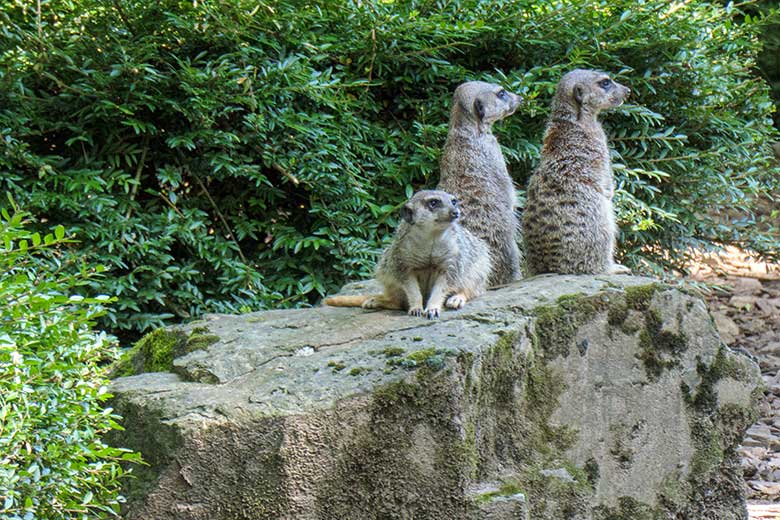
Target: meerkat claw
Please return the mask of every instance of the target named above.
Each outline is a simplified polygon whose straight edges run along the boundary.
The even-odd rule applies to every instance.
[[[425,310],[426,316],[429,320],[431,320],[436,319],[440,317],[440,308],[436,307],[428,309]]]
[[[420,307],[414,307],[409,309],[408,314],[411,316],[421,317],[423,314],[423,309]]]
[[[454,294],[447,299],[445,306],[450,309],[456,310],[462,308],[466,302],[466,299],[462,295],[458,294]]]
[[[372,297],[364,301],[362,305],[362,308],[367,309],[373,309],[377,308],[377,303],[376,298]]]

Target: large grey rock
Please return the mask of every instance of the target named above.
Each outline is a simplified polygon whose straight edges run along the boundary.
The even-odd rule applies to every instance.
[[[135,469],[138,478],[127,483],[130,519],[355,519],[449,519],[618,520],[673,519],[742,520],[746,518],[741,475],[734,451],[755,415],[761,377],[754,363],[721,343],[702,301],[645,279],[632,277],[541,276],[492,292],[435,322],[396,312],[367,312],[360,309],[322,308],[262,312],[238,316],[213,316],[183,328],[218,337],[218,342],[174,360],[174,373],[150,373],[117,379],[112,386],[114,408],[125,417],[126,431],[118,433],[113,443],[142,451],[150,466]]]

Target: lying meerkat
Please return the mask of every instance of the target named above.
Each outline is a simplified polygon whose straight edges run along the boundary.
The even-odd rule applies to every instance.
[[[540,164],[529,181],[526,206],[523,215],[523,234],[528,274],[552,273],[577,274],[629,273],[627,268],[614,262],[614,252],[617,230],[612,202],[614,182],[606,136],[596,116],[603,110],[621,105],[630,93],[628,88],[615,82],[605,73],[591,70],[575,70],[564,75],[558,84],[544,138]]]
[[[492,131],[492,124],[513,114],[521,102],[521,97],[505,90],[499,85],[478,81],[469,81],[458,86],[453,96],[448,134],[441,159],[439,189],[450,193],[461,201],[462,225],[478,237],[486,241],[490,249],[493,266],[488,282],[490,286],[504,285],[520,278],[521,255],[517,243],[516,235],[520,232],[520,225],[515,213],[516,197],[513,182],[508,173],[500,146]]]
[[[460,213],[456,199],[446,192],[427,190],[416,193],[401,209],[402,220],[397,230],[393,241],[383,255],[377,267],[376,278],[384,287],[384,294],[372,296],[336,296],[325,299],[325,304],[333,306],[361,306],[367,309],[381,308],[407,310],[410,315],[419,316],[424,315],[430,319],[438,318],[442,308],[459,309],[469,300],[485,292],[491,267],[490,253],[486,243],[458,224]]]

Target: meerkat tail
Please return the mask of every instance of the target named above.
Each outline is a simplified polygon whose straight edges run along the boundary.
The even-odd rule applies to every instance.
[[[337,295],[326,298],[323,303],[328,306],[341,307],[361,307],[365,301],[375,296],[371,295]]]

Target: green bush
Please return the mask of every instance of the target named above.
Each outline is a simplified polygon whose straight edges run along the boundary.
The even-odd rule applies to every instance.
[[[456,84],[468,79],[494,80],[524,94],[528,102],[497,130],[516,182],[523,188],[537,157],[550,98],[559,76],[575,66],[610,70],[634,92],[631,103],[605,117],[615,150],[623,262],[647,270],[681,265],[691,248],[733,243],[777,257],[777,229],[757,230],[751,208],[758,193],[777,191],[780,175],[771,165],[772,101],[754,69],[763,20],[717,4],[658,0],[547,0],[419,2],[257,1],[203,2],[119,0],[44,1],[39,14],[32,3],[6,0],[0,19],[4,33],[0,45],[0,186],[40,218],[63,223],[82,243],[70,253],[100,260],[112,273],[94,288],[119,299],[107,315],[105,326],[134,331],[211,311],[230,311],[311,303],[346,279],[367,277],[393,225],[398,204],[415,189],[436,185],[438,157],[446,135],[449,99]]]
[[[757,63],[759,68],[771,87],[772,97],[776,104],[780,103],[780,22],[775,15],[775,23],[767,24],[764,28],[761,35],[761,40],[763,44],[763,48],[758,57]],[[764,15],[768,15],[773,8],[775,11],[780,10],[780,1],[776,0],[762,0],[757,3],[758,12]],[[776,127],[780,128],[780,111],[776,111],[774,117]]]
[[[95,272],[82,264],[71,270],[57,255],[55,246],[62,243],[65,230],[61,225],[44,236],[26,231],[20,212],[12,216],[4,209],[0,221],[0,331],[0,517],[8,520],[91,519],[115,516],[119,509],[119,480],[123,473],[118,461],[138,459],[127,451],[109,447],[101,441],[102,434],[117,427],[115,414],[102,404],[109,396],[106,392],[104,372],[98,362],[113,353],[112,341],[103,333],[94,333],[90,328],[103,312],[107,297],[86,298],[79,294]]]

